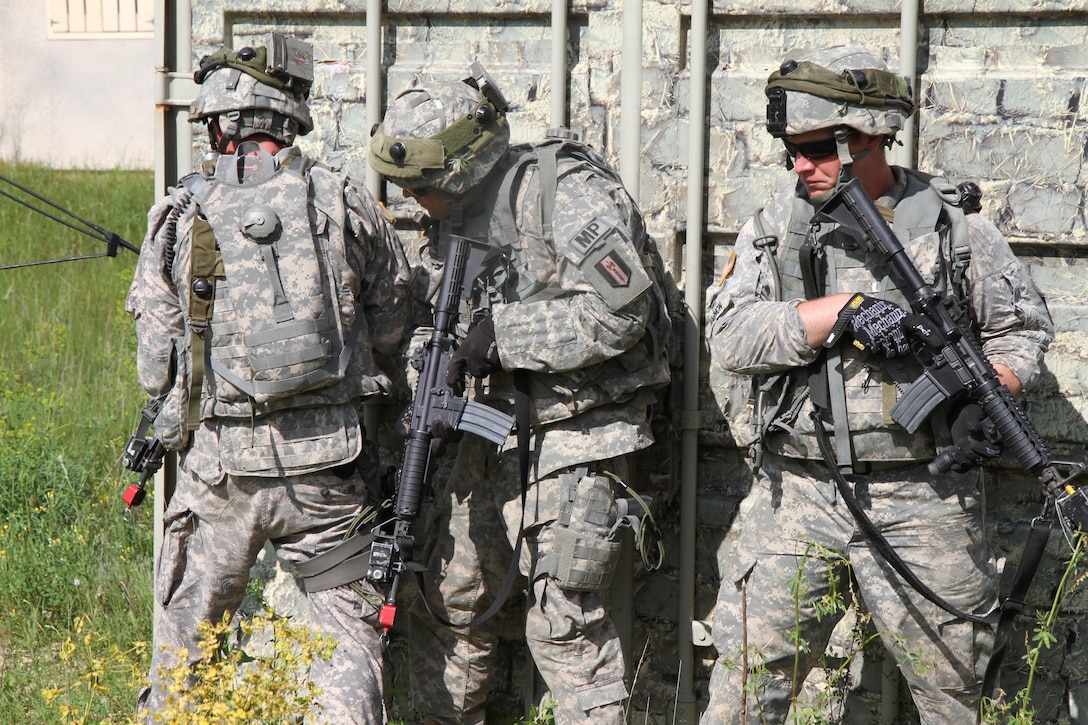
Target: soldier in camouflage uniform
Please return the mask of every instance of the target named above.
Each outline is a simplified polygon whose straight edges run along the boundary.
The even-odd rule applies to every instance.
[[[162,613],[155,629],[150,688],[140,698],[152,718],[166,696],[159,668],[174,666],[185,647],[190,662],[198,660],[197,624],[236,610],[245,595],[251,566],[268,541],[285,561],[302,565],[346,540],[356,516],[373,502],[376,450],[360,424],[360,403],[388,391],[391,382],[375,363],[374,352],[397,353],[410,320],[409,268],[386,213],[353,179],[307,160],[292,142],[313,127],[306,102],[313,73],[310,45],[273,33],[267,47],[225,49],[203,60],[194,78],[201,86],[189,119],[207,124],[214,152],[206,158],[205,173],[187,177],[149,212],[149,227],[127,303],[138,329],[138,379],[150,396],[163,402],[153,427],[169,448],[180,451],[178,481],[164,516],[164,538],[155,582]],[[382,599],[366,581],[307,591],[311,626],[337,643],[331,660],[314,664],[310,675],[321,690],[312,721],[369,724],[383,721],[383,668],[376,607]]]
[[[853,175],[883,211],[930,286],[961,299],[999,378],[1015,394],[1035,381],[1053,330],[1043,299],[997,229],[977,213],[963,213],[947,186],[920,173],[888,164],[884,153],[914,108],[907,85],[867,50],[838,47],[788,60],[768,79],[768,131],[783,140],[796,179],[740,230],[734,268],[712,297],[706,331],[715,366],[765,382],[777,375],[778,385],[757,387],[779,391],[778,404],[754,411],[765,451],[753,490],[742,502],[735,524],[740,535],[723,561],[722,581],[713,621],[719,660],[713,671],[704,723],[785,723],[792,697],[824,650],[842,610],[828,612],[822,597],[845,594],[850,580],[906,679],[923,724],[974,723],[993,636],[992,628],[953,617],[903,582],[860,530],[838,493],[829,464],[850,476],[859,501],[884,537],[926,585],[959,611],[985,615],[996,606],[999,569],[984,532],[979,465],[1000,454],[1000,439],[976,406],[961,403],[938,409],[915,435],[892,423],[888,414],[897,397],[922,371],[908,351],[901,321],[909,304],[887,276],[883,259],[831,223],[810,224],[818,205]],[[934,478],[926,466],[947,443],[956,442],[954,471]],[[859,308],[841,341],[827,349],[823,345],[851,299]],[[830,433],[836,460],[825,464],[817,445],[812,410]]]
[[[652,444],[647,408],[670,373],[654,342],[661,319],[659,288],[649,255],[651,244],[639,212],[614,173],[589,148],[558,137],[536,144],[510,144],[505,100],[478,64],[471,79],[409,89],[396,96],[371,140],[370,164],[430,214],[423,260],[439,267],[450,233],[485,241],[501,250],[504,259],[479,281],[474,313],[462,314],[461,343],[450,361],[450,382],[468,379],[474,398],[516,414],[515,393],[527,392],[531,418],[528,490],[524,505],[516,433],[498,448],[473,435],[461,439],[449,478],[440,485],[430,517],[424,516],[426,595],[432,609],[453,624],[466,624],[484,612],[497,596],[515,550],[520,549],[520,572],[529,582],[524,620],[528,647],[557,707],[556,723],[621,723],[628,694],[623,656],[606,593],[618,556],[612,476],[625,477],[625,455]],[[415,706],[427,723],[483,723],[498,634],[495,624],[446,628],[419,607],[410,620],[412,691]],[[594,512],[580,504],[593,500]]]

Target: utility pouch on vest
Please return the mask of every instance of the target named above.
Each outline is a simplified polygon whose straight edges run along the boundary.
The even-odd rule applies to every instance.
[[[171,396],[176,392],[186,398],[185,416],[180,422],[189,429],[194,429],[200,425],[200,408],[205,370],[207,335],[207,330],[213,316],[217,280],[224,276],[222,257],[217,247],[214,231],[206,219],[199,216],[194,218],[191,243],[189,306],[186,321],[188,338],[184,355],[181,350],[177,355],[179,359],[185,357],[188,366],[185,376],[178,375]],[[185,383],[185,391],[177,391],[181,382]],[[187,438],[187,431],[182,431],[183,436]]]
[[[574,472],[560,476],[562,499],[560,515],[555,527],[552,550],[542,565],[561,588],[579,591],[598,591],[609,587],[619,559],[621,543],[618,539],[618,510],[608,477],[588,474],[588,468],[578,468]]]

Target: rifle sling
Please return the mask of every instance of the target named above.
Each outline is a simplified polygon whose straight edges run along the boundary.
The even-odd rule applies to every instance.
[[[994,697],[999,687],[1001,666],[1010,637],[1013,619],[1025,609],[1027,593],[1043,556],[1053,523],[1049,517],[1041,516],[1033,520],[1015,575],[1010,593],[1000,604],[1000,615],[995,632],[993,650],[984,675],[982,694]]]
[[[997,690],[1001,665],[1008,641],[1013,620],[1025,607],[1026,595],[1045,549],[1051,527],[1051,521],[1044,517],[1037,518],[1033,523],[1009,596],[1001,601],[997,609],[983,616],[963,612],[943,599],[918,578],[883,536],[865,512],[833,458],[827,432],[820,420],[819,413],[813,412],[812,417],[821,453],[842,498],[861,529],[875,549],[910,586],[929,601],[959,619],[995,627],[994,647],[983,680],[983,693],[992,696]]]
[[[296,564],[296,572],[302,579],[304,589],[306,594],[333,588],[367,578],[369,567],[370,547],[374,538],[371,533],[356,532],[352,536],[331,549],[304,562]]]

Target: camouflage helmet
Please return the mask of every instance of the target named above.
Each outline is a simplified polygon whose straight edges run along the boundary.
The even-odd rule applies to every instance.
[[[506,118],[507,102],[484,74],[482,82],[472,79],[459,82],[439,82],[401,92],[391,102],[383,120],[372,132],[368,160],[371,167],[397,185],[409,189],[432,188],[451,196],[460,196],[477,186],[491,171],[505,154],[509,144],[510,131]],[[474,71],[483,71],[475,64]]]
[[[893,137],[902,127],[915,110],[910,87],[904,78],[892,73],[884,62],[868,51],[854,47],[836,46],[798,58],[787,58],[769,78],[765,91],[768,98],[767,113],[767,130],[774,137],[793,136],[820,129],[846,126],[866,134]]]
[[[191,105],[189,121],[217,120],[224,140],[242,139],[257,133],[268,134],[290,146],[296,136],[310,133],[313,125],[307,101],[313,78],[313,52],[309,43],[272,33],[266,46],[246,46],[236,51],[225,48],[212,55],[203,57],[193,79],[202,87]]]

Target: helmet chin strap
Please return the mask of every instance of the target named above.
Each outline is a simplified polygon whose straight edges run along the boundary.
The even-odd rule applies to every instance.
[[[853,128],[846,126],[840,126],[835,129],[834,133],[840,166],[835,185],[833,188],[819,195],[818,203],[825,201],[841,190],[853,177],[853,164],[869,155],[873,150],[865,149],[852,154],[849,148],[849,140],[856,132]]]
[[[481,198],[493,171],[487,176],[464,193],[458,196],[452,195],[441,189],[434,190],[443,202],[450,204],[451,212],[447,220],[455,233],[460,229],[463,222],[466,209],[472,209],[477,201]]]
[[[852,179],[852,166],[855,160],[863,158],[869,152],[863,151],[853,156],[849,149],[849,140],[855,131],[847,126],[839,126],[834,132],[840,165],[836,186],[836,191]]]
[[[865,158],[873,152],[871,148],[863,149],[855,153],[851,153],[849,147],[849,140],[856,132],[853,128],[846,126],[841,126],[835,129],[834,136],[836,142],[840,167],[835,187],[824,196],[829,197],[843,188],[853,177],[853,164]]]

